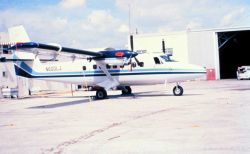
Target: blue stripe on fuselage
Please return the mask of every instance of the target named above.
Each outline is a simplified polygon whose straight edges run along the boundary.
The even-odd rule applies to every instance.
[[[26,64],[23,61],[20,66],[15,65],[16,74],[20,76],[22,76],[30,78],[46,78],[65,77],[78,77],[85,76],[89,77],[96,76],[107,76],[100,70],[91,71],[71,72],[37,72],[32,69]],[[207,73],[201,70],[199,71],[195,70],[191,70],[177,69],[173,70],[161,68],[157,68],[151,69],[153,68],[149,69],[133,69],[133,71],[127,70],[109,70],[112,76],[134,75],[138,75],[155,74],[204,74]]]

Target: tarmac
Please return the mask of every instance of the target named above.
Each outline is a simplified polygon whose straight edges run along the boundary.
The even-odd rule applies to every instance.
[[[120,96],[121,91],[114,91],[108,92],[110,98],[103,100],[93,100],[88,96],[93,96],[94,92],[79,91],[75,92],[73,97],[70,92],[65,94],[59,93],[52,93],[45,95],[35,95],[30,98],[20,99],[0,99],[0,154],[14,154],[19,153],[32,154],[36,153],[41,154],[62,153],[73,154],[131,154],[164,154],[168,153],[172,154],[183,153],[191,154],[195,153],[200,154],[241,154],[250,154],[250,80],[241,81],[233,80],[219,80],[217,81],[195,81],[183,83],[184,92],[184,96],[173,96],[172,91],[174,84],[165,85],[139,86],[132,87],[134,94],[129,96]]]

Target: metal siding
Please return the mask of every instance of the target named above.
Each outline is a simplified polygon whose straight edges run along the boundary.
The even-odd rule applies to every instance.
[[[188,31],[188,47],[189,61],[190,63],[200,65],[209,68],[216,68],[215,59],[215,52],[216,54],[215,47],[215,43],[214,38],[215,40],[214,32],[210,31],[204,31],[194,32],[190,31],[189,33]]]
[[[134,38],[134,46],[135,50],[147,50],[148,53],[162,53],[162,39],[164,39],[166,48],[173,48],[173,59],[183,62],[188,62],[188,48],[187,33],[185,32],[179,32],[175,33],[162,34],[142,35],[135,35]]]

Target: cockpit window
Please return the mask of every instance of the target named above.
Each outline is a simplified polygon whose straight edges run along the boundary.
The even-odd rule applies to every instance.
[[[176,61],[171,59],[169,55],[161,55],[163,56],[159,56],[164,60],[166,61],[164,62],[176,62]]]

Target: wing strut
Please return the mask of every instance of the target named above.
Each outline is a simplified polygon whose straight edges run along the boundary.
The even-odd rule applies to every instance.
[[[112,76],[108,71],[106,67],[106,64],[98,61],[96,61],[97,64],[104,73],[106,75],[107,79],[108,80],[104,80],[104,81],[97,84],[99,86],[105,88],[105,90],[109,90],[110,89],[118,86],[119,84],[119,82],[113,77]]]

